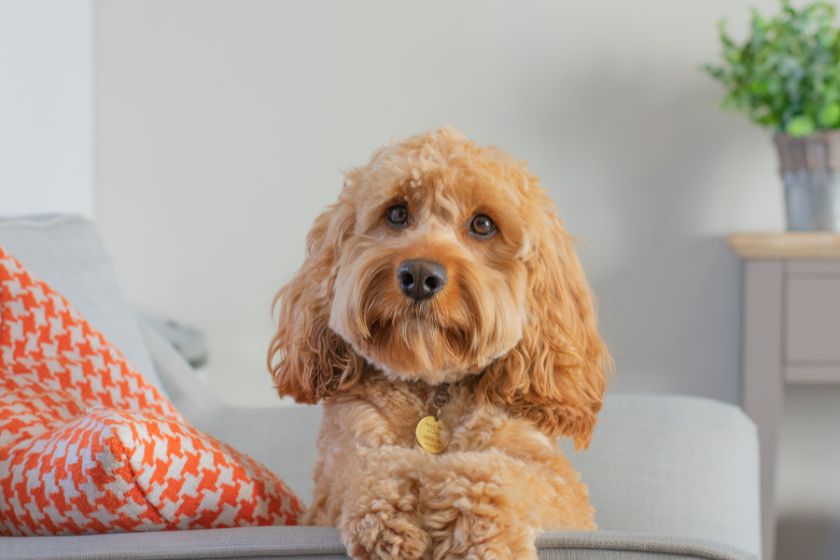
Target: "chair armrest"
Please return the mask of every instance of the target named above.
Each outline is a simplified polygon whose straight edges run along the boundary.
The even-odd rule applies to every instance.
[[[188,420],[193,421],[194,417],[202,416],[206,410],[220,406],[220,401],[206,384],[200,380],[191,366],[172,346],[160,333],[142,319],[138,319],[140,331],[158,374],[163,390],[176,407]]]

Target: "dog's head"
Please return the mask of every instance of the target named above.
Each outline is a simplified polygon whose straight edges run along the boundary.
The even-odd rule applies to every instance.
[[[279,325],[268,354],[278,391],[301,402],[313,403],[359,382],[367,362],[394,379],[421,380],[433,385],[474,375],[478,398],[508,407],[513,414],[533,420],[546,434],[571,436],[579,446],[588,443],[605,387],[604,369],[609,359],[598,332],[590,291],[570,238],[557,217],[549,197],[523,166],[495,148],[480,147],[447,127],[379,150],[366,166],[349,171],[338,201],[318,217],[307,239],[307,257],[297,276],[278,292]]]

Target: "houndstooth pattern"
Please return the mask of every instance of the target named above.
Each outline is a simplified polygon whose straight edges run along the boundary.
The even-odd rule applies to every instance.
[[[29,275],[22,265],[0,247],[0,535],[45,535],[294,524],[303,509],[299,501],[278,477],[259,463],[191,427],[153,386],[127,364],[118,350],[81,318],[63,297]]]

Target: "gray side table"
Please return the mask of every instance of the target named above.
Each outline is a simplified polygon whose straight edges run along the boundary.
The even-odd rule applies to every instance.
[[[762,537],[765,560],[772,560],[775,547],[776,518],[775,509],[775,483],[779,428],[782,413],[784,388],[788,384],[813,384],[840,383],[840,235],[820,232],[795,232],[797,233],[734,234],[729,237],[730,246],[743,260],[742,357],[742,406],[758,426],[761,456]]]

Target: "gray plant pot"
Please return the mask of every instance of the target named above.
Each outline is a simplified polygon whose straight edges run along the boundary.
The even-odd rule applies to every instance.
[[[783,134],[775,134],[774,141],[779,155],[780,171],[784,184],[787,226],[789,231],[808,231],[819,230],[840,231],[840,131],[833,131],[801,137],[794,137]]]

